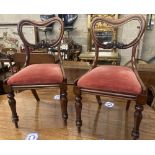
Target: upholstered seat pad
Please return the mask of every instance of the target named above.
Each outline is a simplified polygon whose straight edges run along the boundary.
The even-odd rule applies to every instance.
[[[34,65],[30,65],[24,68],[9,78],[7,82],[9,86],[10,85],[24,85],[45,84],[54,84],[61,83],[63,79],[63,77],[61,69],[59,65],[57,64],[32,64]]]
[[[100,66],[95,68],[89,72],[88,72],[84,75],[78,80],[77,85],[78,87],[96,90],[110,91],[120,93],[124,93],[137,94],[141,93],[141,86],[136,76],[132,70],[130,68],[122,66],[112,66],[106,65],[108,66]]]

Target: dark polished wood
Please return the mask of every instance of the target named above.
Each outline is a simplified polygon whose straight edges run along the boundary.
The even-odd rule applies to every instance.
[[[126,111],[128,111],[130,106],[131,101],[129,100],[128,99],[126,106]]]
[[[96,98],[99,105],[100,107],[102,104],[101,97],[97,95],[96,94]]]
[[[138,72],[146,87],[151,87],[149,86],[154,85],[155,87],[155,77],[154,79],[155,75],[155,64],[138,64],[137,66]]]
[[[9,91],[11,92],[7,94],[9,95],[7,96],[9,100],[8,100],[10,108],[12,112],[12,120],[15,124],[15,127],[18,128],[18,121],[19,121],[16,111],[16,100],[14,99],[14,95],[15,96],[13,91]]]
[[[61,107],[62,113],[62,117],[64,120],[64,124],[67,125],[68,114],[67,111],[67,105],[68,101],[67,94],[67,78],[60,86],[60,97]]]
[[[53,55],[46,53],[45,53],[41,51],[39,52],[30,53],[29,65],[31,64],[35,64],[50,63],[55,63],[56,61],[55,62],[55,57]],[[24,53],[16,53],[12,56],[13,58],[13,60],[16,64],[17,70],[20,70],[22,67],[23,69],[23,67],[25,63],[26,54]],[[58,60],[60,59],[58,58],[57,58]]]
[[[82,104],[81,99],[82,101],[81,93],[80,89],[74,87],[74,92],[76,95],[75,102],[76,116],[76,125],[78,129],[78,132],[81,132],[82,121],[81,118]]]
[[[38,95],[36,90],[35,89],[31,89],[31,91],[35,98],[38,103],[40,100],[39,96]]]
[[[147,104],[155,109],[154,104],[155,104],[154,100],[155,94],[155,85],[154,87],[153,85],[149,87],[148,90]]]
[[[139,128],[142,118],[142,116],[143,106],[139,104],[136,104],[135,107],[136,111],[134,113],[134,127],[132,131],[132,135],[134,139],[138,139],[136,138],[139,137]]]
[[[80,77],[87,72],[90,68],[91,67],[88,62],[72,61],[63,61],[64,68],[67,79],[67,84],[74,84],[74,81]]]
[[[83,103],[82,108],[82,115],[83,125],[81,129],[81,133],[79,134],[75,125],[76,114],[75,109],[75,98],[73,92],[73,86],[69,84],[68,89],[68,111],[69,117],[67,121],[67,126],[63,126],[62,120],[60,104],[60,100],[55,100],[54,97],[55,95],[59,94],[59,89],[55,88],[49,89],[39,89],[37,92],[41,99],[38,105],[30,90],[14,94],[17,102],[16,106],[20,119],[19,124],[19,128],[17,129],[13,126],[10,118],[11,112],[7,102],[7,95],[0,95],[0,140],[24,140],[29,133],[33,132],[37,132],[40,140],[50,140],[54,139],[63,140],[113,140],[131,140],[131,133],[134,121],[134,117],[133,114],[135,110],[134,105],[135,101],[131,101],[131,105],[128,111],[126,113],[126,102],[125,100],[107,97],[101,97],[103,102],[109,101],[114,103],[114,108],[107,108],[103,103],[101,107],[99,107],[96,101],[96,97],[94,95],[84,94],[82,98]],[[144,105],[143,118],[140,127],[140,132],[141,134],[139,138],[141,140],[155,140],[155,112],[149,105]]]
[[[64,70],[63,68],[61,55],[60,50],[60,46],[61,42],[64,32],[64,28],[63,23],[61,19],[57,17],[54,17],[50,19],[45,21],[41,21],[23,20],[20,21],[17,26],[18,33],[24,45],[24,54],[22,53],[16,53],[14,56],[14,60],[19,69],[22,69],[27,66],[36,63],[55,63],[55,59],[54,56],[50,55],[41,53],[31,53],[31,48],[35,49],[37,51],[41,49],[45,49],[56,47],[57,49],[59,62],[59,66],[61,70],[63,79],[62,78],[62,82],[57,83],[53,83],[43,84],[42,83],[36,84],[29,84],[25,85],[21,84],[15,85],[17,84],[5,86],[9,87],[8,88],[8,95],[9,103],[12,113],[13,123],[14,121],[15,125],[16,129],[18,126],[18,119],[19,121],[16,111],[16,102],[14,98],[14,91],[18,91],[31,90],[37,102],[41,101],[37,93],[36,89],[42,88],[46,88],[57,87],[60,89],[60,100],[62,113],[62,117],[66,125],[68,116],[67,109],[67,101],[68,103],[67,96],[67,81]],[[48,42],[35,42],[34,44],[29,42],[30,41],[25,38],[25,33],[23,33],[23,29],[25,25],[30,25],[36,27],[34,28],[45,27],[53,23],[56,23],[60,25],[60,34],[59,32],[58,37],[56,40],[52,40],[52,35],[50,35],[52,41]],[[4,82],[7,83],[7,80]],[[23,65],[23,66],[20,65],[24,64]],[[42,75],[45,76],[47,75]]]
[[[93,94],[99,96],[103,95],[104,96],[108,96],[120,98],[124,99],[129,100],[136,101],[135,111],[134,116],[134,126],[132,131],[132,135],[133,139],[138,139],[139,137],[139,128],[142,117],[143,106],[146,102],[147,98],[147,90],[138,73],[136,66],[136,62],[135,57],[137,49],[137,47],[144,32],[146,27],[146,23],[145,18],[141,15],[131,15],[121,19],[113,20],[108,18],[98,17],[94,18],[91,24],[91,33],[93,41],[95,45],[95,54],[93,63],[91,68],[90,71],[94,69],[98,64],[99,54],[99,50],[100,48],[107,49],[126,49],[131,48],[131,54],[132,52],[131,59],[132,69],[140,84],[142,89],[141,93],[139,94],[120,92],[114,92],[113,90],[109,90],[107,91],[103,89],[104,91],[92,89],[78,87],[77,84],[78,80],[75,81],[74,86],[75,99],[76,111],[76,124],[79,132],[82,125],[81,115],[82,105],[81,100],[81,96],[85,93]],[[103,23],[107,24],[116,29],[117,29],[121,26],[132,21],[137,21],[140,25],[139,31],[136,37],[128,43],[124,43],[113,40],[112,42],[104,43],[99,40],[96,35],[96,30],[95,28],[97,23]],[[129,101],[127,103],[126,110],[129,110]]]

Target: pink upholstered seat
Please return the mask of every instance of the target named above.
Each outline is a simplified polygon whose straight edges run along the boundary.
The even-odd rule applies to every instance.
[[[40,85],[49,84],[57,84],[62,82],[63,81],[63,77],[61,69],[59,65],[57,64],[32,64],[34,65],[30,65],[25,68],[24,68],[17,73],[10,77],[8,81],[7,80],[8,85],[14,86],[15,85],[35,85],[35,84],[37,85],[42,84]]]
[[[121,66],[99,66],[101,67],[97,67],[84,75],[78,80],[77,86],[82,88],[86,88],[96,90],[110,91],[120,93],[139,94],[141,93],[141,87],[135,75],[135,74],[130,68]]]

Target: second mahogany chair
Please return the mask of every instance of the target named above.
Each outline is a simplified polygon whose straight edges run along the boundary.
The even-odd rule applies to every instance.
[[[133,139],[137,139],[139,136],[139,128],[142,117],[143,106],[146,102],[147,96],[146,89],[138,74],[136,67],[135,54],[136,56],[136,49],[143,34],[146,27],[146,23],[144,17],[140,15],[132,15],[121,19],[115,20],[99,17],[95,17],[91,24],[91,33],[92,37],[95,47],[95,52],[96,52],[93,64],[91,69],[74,83],[74,92],[76,97],[75,101],[76,113],[76,125],[79,132],[81,132],[82,120],[81,116],[82,108],[82,94],[87,93],[96,95],[99,105],[101,104],[100,95],[107,96],[122,98],[127,100],[127,106],[126,110],[128,110],[130,101],[135,101],[134,126],[132,132]],[[118,42],[116,39],[111,42],[105,42],[97,36],[98,32],[96,28],[97,25],[107,25],[116,29],[126,24],[131,23],[129,22],[134,22],[139,23],[140,27],[137,34],[132,33],[138,35],[133,38],[132,39],[130,35],[131,40],[127,43]],[[127,52],[131,51],[131,56],[132,68],[121,66],[103,65],[97,66],[99,52],[99,49],[122,49],[122,52]],[[130,29],[130,34],[133,29],[132,25],[127,27]],[[132,24],[135,25],[135,29],[137,29],[137,24]],[[126,33],[127,38],[129,34]]]
[[[19,119],[16,110],[16,101],[14,97],[14,91],[23,90],[32,90],[33,93],[39,102],[39,98],[37,94],[36,89],[43,88],[58,87],[60,90],[60,99],[62,115],[65,125],[67,122],[68,115],[67,112],[67,80],[64,71],[62,63],[62,60],[60,52],[60,45],[64,32],[64,28],[63,23],[60,18],[56,17],[54,17],[50,19],[45,21],[39,21],[23,20],[19,22],[18,27],[18,33],[24,45],[25,55],[26,55],[25,60],[24,67],[18,72],[13,75],[7,80],[8,88],[8,100],[12,113],[12,120],[15,124],[15,127],[18,128],[18,123]],[[55,23],[58,27],[59,28],[55,30],[55,36],[54,38],[52,33],[48,36],[52,39],[50,39],[50,42],[46,42],[32,43],[32,41],[27,41],[31,39],[31,37],[29,37],[29,38],[25,36],[26,32],[24,28],[24,27],[29,25],[32,27],[38,28],[42,28],[47,27],[47,26],[53,24]],[[30,64],[31,60],[31,56],[33,56],[30,52],[31,47],[32,48],[36,50],[43,48],[53,48],[53,47],[57,49],[58,52],[59,62],[57,65],[54,60],[54,55],[52,58],[52,55],[50,60],[54,62],[52,63]]]

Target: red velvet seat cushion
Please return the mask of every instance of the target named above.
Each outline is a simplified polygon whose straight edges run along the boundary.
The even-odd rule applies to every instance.
[[[94,68],[92,71],[88,72],[79,79],[77,85],[78,87],[90,89],[97,90],[111,91],[119,93],[119,92],[123,93],[138,94],[142,92],[141,87],[134,73],[130,68],[121,66],[111,66],[107,65],[109,66],[102,66]]]
[[[54,84],[61,83],[63,81],[63,77],[60,66],[57,64],[32,64],[34,65],[30,65],[24,68],[9,78],[7,82],[9,86],[10,85],[26,85],[43,84]]]

